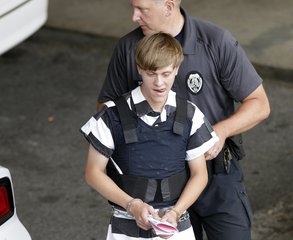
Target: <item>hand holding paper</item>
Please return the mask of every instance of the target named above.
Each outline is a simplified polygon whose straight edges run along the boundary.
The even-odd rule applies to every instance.
[[[156,235],[173,235],[178,232],[178,229],[175,227],[170,223],[166,221],[161,221],[154,218],[150,215],[149,214],[148,219],[151,224],[154,231]]]

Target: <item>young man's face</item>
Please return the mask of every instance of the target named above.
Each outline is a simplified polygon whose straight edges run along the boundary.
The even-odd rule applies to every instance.
[[[175,78],[178,72],[178,67],[174,68],[173,65],[169,65],[169,66],[159,69],[155,71],[145,70],[143,70],[138,67],[139,74],[141,75],[143,82],[141,86],[141,90],[144,96],[149,103],[150,105],[155,104],[164,104],[167,99],[168,94],[174,82]]]
[[[133,10],[132,19],[132,21],[138,24],[141,28],[145,36],[146,35],[150,35],[161,31],[164,32],[164,24],[166,20],[166,7],[165,0],[130,0],[131,5]]]

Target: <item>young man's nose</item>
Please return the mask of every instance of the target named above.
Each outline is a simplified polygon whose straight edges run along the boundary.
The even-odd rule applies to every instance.
[[[155,78],[154,82],[155,86],[161,86],[163,83],[162,77],[160,75],[156,75]]]

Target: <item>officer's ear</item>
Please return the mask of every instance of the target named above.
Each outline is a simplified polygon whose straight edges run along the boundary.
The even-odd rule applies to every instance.
[[[171,13],[175,7],[175,3],[174,0],[167,0],[165,3],[166,10],[165,15],[167,17],[168,17],[172,14]]]

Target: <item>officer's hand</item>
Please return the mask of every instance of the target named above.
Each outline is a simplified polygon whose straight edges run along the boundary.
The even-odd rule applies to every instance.
[[[216,124],[216,125],[213,126],[213,128],[215,132],[219,139],[220,140],[216,142],[213,147],[206,152],[205,155],[206,160],[211,160],[215,158],[221,151],[224,145],[225,141],[227,137],[225,134],[225,133],[220,126]]]
[[[205,153],[205,159],[207,160],[211,160],[215,158],[220,152],[223,146],[218,142],[210,149],[210,150]]]

